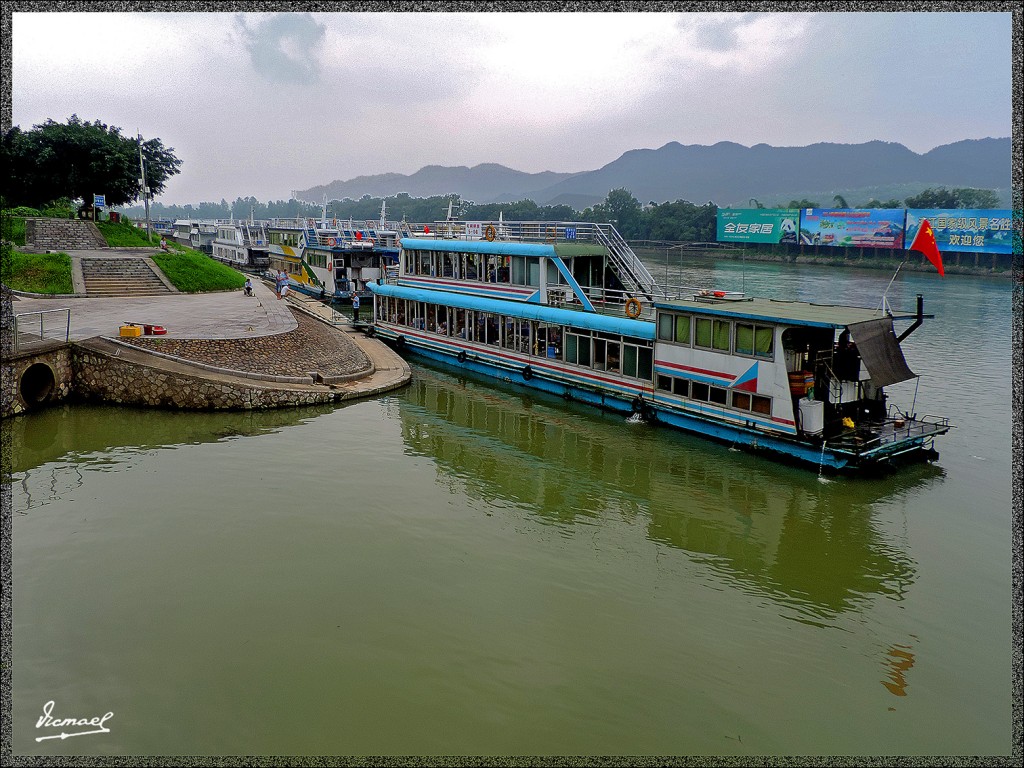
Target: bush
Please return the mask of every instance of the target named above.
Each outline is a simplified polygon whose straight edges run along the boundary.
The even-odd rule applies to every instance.
[[[25,246],[25,221],[24,214],[18,216],[15,211],[24,209],[11,209],[0,212],[0,239],[11,242],[17,245]]]
[[[72,201],[68,198],[60,198],[49,203],[42,209],[40,215],[47,217],[65,219],[74,218],[76,208]]]

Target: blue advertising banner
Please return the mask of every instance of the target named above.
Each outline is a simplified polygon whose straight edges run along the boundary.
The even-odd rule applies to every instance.
[[[932,226],[939,251],[956,251],[1012,254],[1013,227],[1011,210],[990,209],[907,209],[907,243],[911,244],[919,228],[921,219],[927,219]]]
[[[717,240],[721,242],[789,243],[797,244],[797,226],[799,218],[799,209],[719,209],[717,215]]]
[[[845,247],[861,247],[904,248],[904,209],[813,209],[802,209],[800,223],[800,242],[804,244]]]

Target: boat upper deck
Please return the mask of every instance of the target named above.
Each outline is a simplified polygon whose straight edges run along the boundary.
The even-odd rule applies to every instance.
[[[655,302],[657,308],[668,311],[676,310],[690,313],[801,326],[839,329],[854,324],[889,317],[896,319],[916,319],[916,312],[901,312],[890,314],[876,309],[761,298],[748,298],[728,299],[698,294],[689,299]]]

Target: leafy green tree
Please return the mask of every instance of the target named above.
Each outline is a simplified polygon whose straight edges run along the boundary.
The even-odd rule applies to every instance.
[[[805,198],[800,200],[792,200],[785,204],[780,203],[776,204],[775,208],[819,208],[822,206],[817,202],[810,201]]]
[[[861,207],[869,209],[897,209],[905,207],[903,201],[896,199],[890,199],[883,202],[875,198],[873,198],[865,202]]]
[[[956,188],[949,190],[943,187],[934,189],[930,188],[923,191],[918,195],[906,198],[904,202],[907,208],[921,208],[954,209],[959,208],[982,209],[1000,208],[999,194],[991,190],[972,188]]]
[[[107,125],[99,121],[89,122],[72,115],[66,124],[48,120],[26,132],[16,126],[7,131],[0,142],[0,158],[7,169],[1,194],[10,202],[41,207],[47,202],[63,198],[91,203],[93,194],[105,194],[107,206],[121,206],[141,198],[139,157],[140,144],[136,139],[122,136],[119,128]],[[146,183],[152,194],[159,194],[170,177],[178,173],[181,162],[158,138],[140,143],[146,170]]]
[[[904,202],[907,208],[921,208],[925,209],[932,208],[944,209],[957,208],[957,202],[956,197],[953,192],[941,187],[936,189],[926,189],[917,195],[906,198]]]
[[[837,209],[846,209],[850,208],[850,207],[845,198],[841,195],[838,194],[834,196],[833,201]]]
[[[953,192],[958,204],[956,207],[972,209],[989,209],[1000,208],[999,197],[997,193],[991,190],[978,189],[974,188],[955,188]]]

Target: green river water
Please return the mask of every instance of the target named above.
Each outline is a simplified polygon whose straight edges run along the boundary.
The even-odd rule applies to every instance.
[[[671,431],[443,368],[413,364],[414,382],[398,392],[345,406],[257,413],[202,414],[81,406],[56,407],[5,423],[12,436],[13,634],[13,749],[15,755],[958,755],[1009,755],[1011,748],[1011,284],[1010,280],[901,274],[888,293],[893,306],[911,308],[917,292],[936,316],[904,342],[909,364],[923,379],[891,388],[893,402],[917,402],[917,412],[949,416],[957,427],[936,442],[941,459],[884,479],[830,479]],[[891,274],[728,263],[685,277],[726,290],[875,306]],[[37,740],[79,728],[39,724],[49,701],[53,718],[107,718],[106,733]]]

